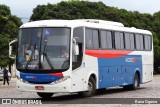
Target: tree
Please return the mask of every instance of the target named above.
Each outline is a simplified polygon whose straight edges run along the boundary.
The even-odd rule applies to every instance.
[[[7,64],[11,64],[15,61],[13,60],[11,60],[8,56],[8,51],[9,45],[8,47],[9,42],[16,38],[17,38],[18,34],[18,29],[19,27],[22,23],[20,19],[20,18],[17,17],[13,15],[11,15],[11,12],[9,7],[5,5],[0,5],[0,39],[1,37],[0,42],[0,51],[1,49],[0,56],[0,64],[1,68],[3,66],[9,65]]]
[[[160,35],[160,11],[152,15],[150,14],[144,14],[140,13],[137,11],[131,12],[133,11],[128,11],[124,9],[120,9],[113,7],[106,6],[103,2],[93,2],[74,0],[70,0],[67,2],[68,1],[63,1],[57,4],[38,5],[33,11],[33,13],[30,19],[30,20],[34,21],[38,20],[55,19],[98,19],[114,21],[122,22],[125,26],[130,27],[134,27],[142,29],[150,30],[151,31],[153,35],[154,49],[154,62],[155,68],[156,70],[159,65],[160,67],[160,38],[157,36]]]

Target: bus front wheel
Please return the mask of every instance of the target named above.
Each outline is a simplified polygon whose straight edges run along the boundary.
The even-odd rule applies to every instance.
[[[37,92],[38,95],[42,98],[51,98],[53,94],[54,93],[47,93]]]
[[[78,93],[80,96],[85,97],[90,97],[94,95],[96,90],[96,83],[94,79],[92,78],[94,77],[90,77],[89,81],[88,82],[88,91],[86,91]]]

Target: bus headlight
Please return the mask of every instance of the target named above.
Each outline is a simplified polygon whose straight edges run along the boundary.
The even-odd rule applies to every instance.
[[[56,84],[57,84],[62,82],[70,78],[70,76],[66,76],[64,77],[59,79],[51,83]]]

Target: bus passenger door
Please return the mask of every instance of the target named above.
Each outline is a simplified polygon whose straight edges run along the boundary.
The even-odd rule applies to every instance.
[[[80,67],[82,63],[83,56],[83,52],[84,48],[83,49],[84,44],[83,46],[84,41],[84,37],[83,33],[84,35],[84,31],[83,27],[78,27],[74,29],[73,33],[73,37],[76,41],[79,48],[79,55],[75,55],[74,53],[74,49],[73,48],[72,55],[72,70],[73,70]],[[73,46],[74,48],[74,45]]]

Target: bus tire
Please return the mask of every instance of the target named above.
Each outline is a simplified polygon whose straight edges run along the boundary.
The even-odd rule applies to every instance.
[[[94,79],[92,78],[94,77],[90,77],[89,81],[88,82],[88,89],[89,87],[88,91],[80,92],[78,94],[83,97],[90,97],[94,95],[96,90],[96,83]]]
[[[134,77],[134,82],[132,86],[131,84],[131,89],[135,90],[138,89],[139,85],[140,85],[139,82],[139,77],[137,72]]]
[[[37,92],[38,95],[42,98],[51,98],[54,93],[47,93]]]

